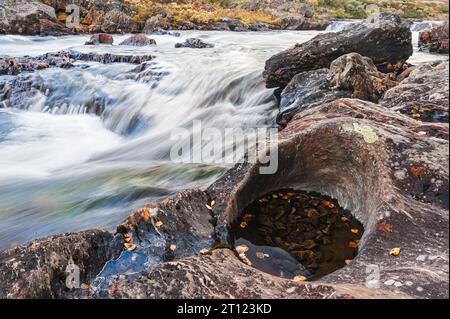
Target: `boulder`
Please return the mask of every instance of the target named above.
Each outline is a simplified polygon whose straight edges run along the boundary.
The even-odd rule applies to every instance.
[[[150,33],[155,31],[160,30],[168,29],[170,26],[170,20],[166,17],[162,15],[155,15],[146,20],[143,30],[144,33]]]
[[[385,92],[399,83],[394,80],[394,74],[385,74],[378,71],[371,59],[364,57],[357,53],[351,53],[341,56],[332,62],[329,69],[325,68],[321,69],[303,72],[295,75],[281,93],[280,98],[279,113],[277,117],[277,123],[284,127],[292,118],[296,114],[312,107],[333,101],[340,98],[351,97],[369,101],[378,102]]]
[[[113,10],[106,13],[96,24],[99,24],[102,31],[106,33],[134,33],[139,32],[140,27],[133,19],[123,12],[118,10]]]
[[[410,71],[408,76],[396,86],[387,91],[380,102],[381,105],[404,114],[417,120],[431,122],[448,122],[449,118],[449,61],[443,61],[441,62],[423,63]]]
[[[29,34],[56,35],[71,34],[71,31],[58,21],[55,14],[55,10],[51,7],[37,1],[27,0],[5,0],[0,3],[0,33],[21,34]]]
[[[436,53],[449,54],[449,24],[448,20],[441,25],[434,27],[430,30],[423,31],[419,33],[419,50],[424,51]]]
[[[212,44],[206,43],[199,39],[195,38],[187,38],[184,43],[177,43],[175,44],[175,48],[211,48],[215,46]]]
[[[104,33],[99,33],[91,36],[90,41],[89,39],[86,43],[85,41],[85,45],[89,45],[108,44],[113,44],[113,38],[110,34]]]
[[[156,41],[153,39],[147,37],[146,35],[142,34],[135,34],[126,39],[119,44],[120,45],[139,46],[143,46],[156,45]]]
[[[335,59],[347,53],[355,52],[370,58],[381,72],[400,69],[412,53],[411,33],[408,24],[391,20],[391,15],[385,20],[382,16],[378,21],[366,21],[356,24],[344,31],[321,34],[304,43],[296,45],[292,48],[277,54],[266,61],[264,76],[268,88],[277,87],[284,88],[297,73],[323,68],[328,68]]]
[[[329,73],[330,83],[333,88],[338,88],[344,90],[348,90],[352,92],[351,97],[373,102],[377,102],[387,90],[399,84],[395,80],[395,76],[379,72],[373,62],[370,58],[364,57],[357,53],[349,53],[338,58],[331,63]]]

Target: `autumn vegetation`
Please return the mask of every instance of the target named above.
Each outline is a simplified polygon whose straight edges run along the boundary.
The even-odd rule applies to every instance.
[[[277,24],[279,17],[276,16],[271,9],[255,11],[246,10],[242,8],[242,4],[248,0],[178,0],[174,1],[168,0],[125,0],[132,9],[134,19],[139,22],[143,22],[149,17],[155,14],[155,10],[162,7],[173,16],[174,21],[190,21],[196,23],[205,23],[215,21],[225,17],[238,19],[245,23],[251,23],[262,22],[272,24]],[[384,0],[380,1],[374,0],[292,0],[294,1],[308,3],[314,6],[317,16],[330,16],[338,19],[363,18],[367,17],[366,6],[370,4],[375,4],[379,6],[382,11],[396,12],[405,18],[420,19],[444,19],[448,14],[448,2],[443,0]]]

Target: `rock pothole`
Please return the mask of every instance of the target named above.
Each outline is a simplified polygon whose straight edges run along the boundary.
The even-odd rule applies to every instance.
[[[257,199],[245,208],[240,216],[230,225],[229,240],[243,262],[267,273],[285,278],[305,280],[315,280],[333,272],[351,263],[358,253],[358,245],[364,231],[363,225],[347,210],[341,208],[336,200],[321,194],[290,189],[281,189],[264,195]]]

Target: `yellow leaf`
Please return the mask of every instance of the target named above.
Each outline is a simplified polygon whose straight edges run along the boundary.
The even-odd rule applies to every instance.
[[[210,250],[206,248],[202,248],[200,251],[200,254],[205,255],[210,254]]]
[[[350,259],[346,259],[345,262],[346,265],[350,265],[352,262],[352,260]]]
[[[401,249],[397,247],[396,248],[392,248],[390,252],[390,255],[395,256],[399,256],[400,254]]]
[[[351,230],[352,233],[357,234],[359,233],[359,229],[353,228]]]
[[[249,249],[250,248],[246,245],[243,244],[235,247],[237,253],[240,254],[247,252]]]
[[[293,279],[294,282],[303,282],[307,280],[308,279],[304,276],[298,275],[299,276],[295,276]]]
[[[247,225],[247,222],[244,221],[240,223],[240,227],[243,228],[247,227],[248,223]]]
[[[162,221],[157,221],[155,224],[155,226],[159,228],[160,227],[163,225]]]

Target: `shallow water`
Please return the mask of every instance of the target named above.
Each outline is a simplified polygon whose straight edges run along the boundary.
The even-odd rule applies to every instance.
[[[55,68],[38,71],[30,75],[33,81],[42,81],[49,91],[28,101],[26,110],[0,109],[0,250],[31,239],[57,233],[99,227],[112,228],[134,210],[150,200],[167,196],[182,189],[193,187],[204,188],[221,175],[229,164],[178,164],[170,162],[169,151],[176,141],[169,138],[172,130],[178,127],[191,128],[193,120],[202,120],[203,127],[234,128],[269,126],[273,124],[276,111],[272,91],[265,88],[261,74],[266,60],[272,55],[297,43],[306,41],[319,33],[312,31],[260,32],[245,33],[192,31],[182,33],[181,37],[155,35],[158,46],[141,48],[122,46],[82,46],[89,36],[48,37],[0,36],[0,55],[37,55],[69,48],[81,51],[111,52],[121,54],[154,54],[154,69],[163,74],[161,79],[144,83],[124,76],[136,65],[121,64],[78,63],[77,67],[70,69]],[[215,48],[198,50],[173,48],[176,42],[181,42],[188,37],[197,37],[214,44]],[[84,103],[94,96],[105,103],[106,111],[101,117],[84,113]],[[441,57],[415,52],[412,62],[437,59]],[[116,45],[128,36],[114,36]]]

